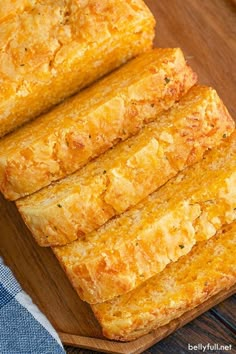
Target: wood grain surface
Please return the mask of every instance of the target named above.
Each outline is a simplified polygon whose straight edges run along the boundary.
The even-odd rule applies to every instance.
[[[211,309],[211,312],[217,320],[221,322],[224,326],[228,327],[230,330],[236,334],[236,296],[232,296],[225,301],[216,306],[216,307]]]
[[[0,202],[0,250],[6,262],[11,268],[24,288],[47,316],[57,330],[61,333],[61,337],[66,344],[73,344],[92,349],[117,353],[137,353],[141,352],[172,332],[230,294],[221,294],[217,300],[213,299],[202,307],[187,315],[187,319],[182,319],[170,324],[168,328],[161,329],[132,343],[118,343],[104,340],[101,333],[101,329],[88,305],[80,300],[61,269],[50,249],[43,249],[36,245],[18,213],[13,203],[7,202],[1,197]],[[145,0],[157,19],[157,24],[155,46],[164,47],[181,47],[190,64],[198,74],[200,82],[213,86],[218,92],[234,118],[236,117],[235,95],[236,79],[235,69],[236,47],[236,0]],[[206,342],[206,333],[209,333],[209,341],[225,344],[232,339],[234,315],[231,302],[227,302],[217,307],[150,349],[147,353],[187,353],[186,340],[183,345],[183,336],[188,336],[188,341],[193,343],[197,342],[201,343]],[[78,348],[74,353],[82,353]],[[235,307],[235,300],[228,300],[233,302]],[[68,353],[72,350],[67,347]]]
[[[157,21],[155,46],[164,47],[181,47],[185,54],[189,63],[198,74],[200,82],[214,87],[218,92],[234,118],[236,118],[236,72],[235,68],[236,62],[236,0],[149,0],[144,0],[155,15]]]

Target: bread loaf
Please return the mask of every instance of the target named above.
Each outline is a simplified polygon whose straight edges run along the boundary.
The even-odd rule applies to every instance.
[[[195,86],[177,103],[168,111],[159,115],[155,122],[149,123],[140,133],[118,145],[84,167],[74,174],[17,202],[17,206],[25,221],[38,243],[42,246],[49,246],[62,245],[82,237],[86,234],[101,226],[112,217],[120,214],[129,208],[135,205],[166,182],[184,168],[201,159],[205,151],[220,142],[224,134],[230,135],[234,128],[234,123],[214,89],[202,86]]]
[[[217,293],[233,286],[236,282],[236,259],[235,255],[236,241],[236,221],[220,230],[213,238],[207,241],[203,241],[196,245],[189,254],[184,256],[174,263],[169,264],[164,271],[148,280],[132,291],[126,294],[104,303],[93,305],[92,308],[103,329],[103,334],[110,339],[125,341],[133,340],[149,332],[154,329],[164,325],[204,302]]]
[[[91,159],[100,154],[118,142],[138,132],[145,123],[155,119],[158,113],[168,108],[185,93],[196,81],[196,76],[187,65],[180,49],[156,49],[132,61],[94,85],[60,105],[45,115],[30,123],[0,141],[0,189],[7,198],[13,200],[36,191],[56,180],[64,177],[84,165]]]
[[[0,78],[1,82],[0,103],[0,137],[23,123],[33,118],[65,98],[79,90],[134,56],[151,48],[154,35],[155,20],[148,8],[142,0],[107,0],[99,1],[95,0],[81,1],[57,0],[53,1],[49,0],[39,1],[35,0],[1,1],[0,18],[1,24],[0,45],[1,49],[0,58]]]
[[[134,207],[120,216],[111,220],[98,230],[87,235],[81,240],[75,241],[65,246],[52,248],[81,298],[91,303],[102,302],[130,291],[152,276],[160,272],[171,262],[176,261],[182,256],[188,253],[197,242],[210,238],[225,224],[233,222],[236,218],[236,131],[216,148],[208,152],[202,160],[191,167],[187,168],[169,181],[165,185]]]

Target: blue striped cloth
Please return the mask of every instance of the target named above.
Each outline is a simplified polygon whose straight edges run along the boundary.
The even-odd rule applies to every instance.
[[[31,298],[23,291],[10,270],[3,263],[2,259],[0,257],[0,354],[61,354],[65,353],[64,349],[56,332],[45,316],[40,311],[32,302]]]

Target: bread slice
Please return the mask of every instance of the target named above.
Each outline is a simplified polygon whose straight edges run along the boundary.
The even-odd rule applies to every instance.
[[[217,293],[232,286],[236,283],[236,259],[235,255],[236,241],[236,221],[220,230],[213,238],[207,241],[203,241],[196,245],[189,254],[182,257],[176,262],[168,265],[164,271],[148,280],[132,291],[126,294],[104,303],[93,305],[92,308],[103,329],[103,334],[110,339],[125,341],[133,340],[149,332],[154,329],[166,324],[202,303]]]
[[[156,49],[134,60],[79,94],[68,100],[47,114],[0,141],[0,189],[7,198],[13,200],[36,191],[56,180],[66,176],[84,165],[91,159],[100,154],[118,142],[138,132],[145,123],[155,119],[157,114],[167,109],[193,86],[196,81],[196,76],[187,65],[181,49]]]
[[[139,202],[184,168],[202,158],[204,152],[220,142],[224,134],[229,135],[234,130],[234,123],[214,89],[202,86],[195,86],[176,104],[167,112],[159,116],[155,122],[150,123],[137,135],[116,146],[74,174],[57,183],[18,201],[17,206],[25,221],[38,243],[42,246],[49,246],[62,245],[77,239],[98,228],[112,217],[118,215]]]
[[[81,2],[75,0],[67,1],[52,0],[36,1],[25,1],[19,0],[14,2],[6,1],[1,3],[0,15],[1,27],[0,45],[1,49],[0,58],[0,77],[1,81],[0,104],[0,137],[23,123],[33,118],[57,103],[133,57],[151,48],[154,35],[155,19],[142,0],[105,0],[101,1],[91,0]]]
[[[140,203],[120,216],[111,220],[98,230],[85,236],[83,240],[77,240],[65,246],[53,248],[58,259],[81,298],[90,303],[99,303],[130,291],[152,276],[162,271],[171,261],[176,261],[182,256],[188,253],[197,242],[212,237],[225,224],[236,220],[236,131],[231,136],[215,149],[208,152],[202,161],[186,169]]]

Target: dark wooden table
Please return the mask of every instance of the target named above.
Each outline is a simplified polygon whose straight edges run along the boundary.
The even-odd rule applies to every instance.
[[[185,54],[190,64],[198,74],[200,82],[215,87],[234,118],[236,118],[236,7],[236,0],[145,0],[157,19],[155,46],[164,47],[181,47]],[[186,353],[201,353],[200,347],[197,351],[187,349],[189,345],[206,344],[215,345],[225,345],[234,344],[232,350],[225,351],[219,350],[205,350],[205,353],[236,353],[236,296],[233,296],[177,331],[151,348],[144,353],[162,353],[166,354],[173,353],[177,354]],[[65,347],[68,353],[90,354],[96,352],[69,347]]]

